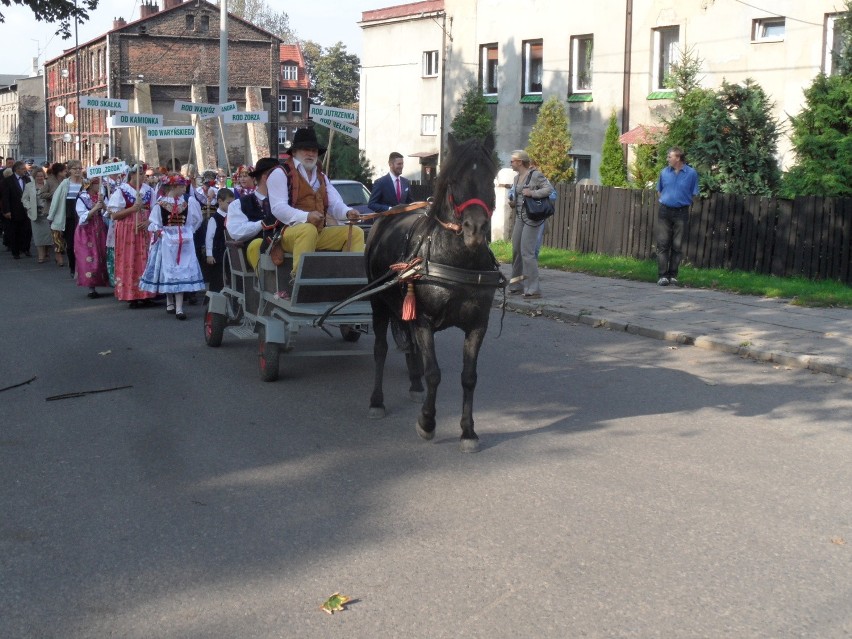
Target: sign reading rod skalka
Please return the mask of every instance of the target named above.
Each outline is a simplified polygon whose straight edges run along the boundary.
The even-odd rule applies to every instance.
[[[87,96],[80,96],[80,108],[104,110],[111,110],[125,112],[129,110],[129,100],[125,99],[106,98]]]
[[[148,139],[168,139],[191,138],[195,138],[196,129],[192,126],[173,126],[171,127],[148,127],[146,131]]]
[[[120,113],[113,115],[110,119],[109,124],[111,128],[138,127],[159,126],[163,126],[163,116],[158,114],[130,113]]]
[[[222,119],[223,123],[228,124],[265,123],[268,122],[268,112],[264,111],[258,112],[244,112],[226,113],[222,115]]]

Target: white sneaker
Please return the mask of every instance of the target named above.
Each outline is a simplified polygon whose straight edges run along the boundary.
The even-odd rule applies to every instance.
[[[669,279],[665,277],[661,277],[656,283],[660,286],[668,286],[670,282],[670,280]]]
[[[673,286],[678,286],[679,284],[677,278],[671,277],[673,278],[669,278],[669,284]]]

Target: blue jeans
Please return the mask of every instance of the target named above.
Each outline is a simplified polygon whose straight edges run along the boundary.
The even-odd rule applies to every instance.
[[[677,278],[678,270],[682,257],[682,246],[689,213],[689,207],[671,208],[661,204],[659,208],[659,214],[655,231],[656,250],[658,265],[658,277]]]

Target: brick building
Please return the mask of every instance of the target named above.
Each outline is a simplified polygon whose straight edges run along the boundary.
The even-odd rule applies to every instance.
[[[143,0],[139,19],[131,22],[116,18],[112,30],[45,63],[48,155],[57,162],[77,157],[90,164],[106,154],[129,160],[141,159],[153,165],[165,165],[173,153],[180,163],[191,161],[202,170],[225,164],[225,158],[216,156],[220,133],[218,119],[200,120],[195,116],[173,112],[175,100],[215,104],[219,102],[219,7],[204,0],[163,0],[163,8]],[[273,35],[229,13],[228,30],[228,101],[236,101],[240,110],[269,111],[268,124],[225,125],[225,154],[231,167],[278,151],[278,109],[269,107],[278,104],[280,40]],[[162,114],[165,125],[196,125],[196,139],[150,140],[136,128],[107,128],[106,121],[111,112],[78,108],[77,94],[130,100],[130,112]]]
[[[303,53],[299,45],[283,44],[280,47],[280,83],[278,101],[279,122],[278,137],[279,153],[283,154],[288,142],[292,138],[296,129],[307,126],[307,117],[309,106],[309,82]]]
[[[45,160],[44,138],[44,126],[45,122],[43,80],[40,75],[26,78],[0,78],[0,157],[13,157],[17,159],[34,159],[38,164]]]

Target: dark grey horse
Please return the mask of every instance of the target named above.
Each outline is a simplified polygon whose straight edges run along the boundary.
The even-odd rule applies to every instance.
[[[393,266],[402,271],[415,272],[416,276],[384,290],[371,298],[375,339],[375,382],[370,404],[370,417],[384,418],[383,373],[388,348],[387,329],[392,322],[397,343],[405,349],[412,397],[423,400],[416,428],[419,435],[426,440],[434,438],[437,390],[441,377],[434,346],[434,333],[450,327],[459,327],[464,333],[462,384],[463,394],[460,447],[463,452],[476,452],[479,448],[473,417],[473,397],[477,379],[477,358],[487,328],[496,288],[506,285],[486,241],[495,204],[494,183],[497,168],[494,162],[493,137],[457,143],[451,134],[448,141],[449,150],[436,183],[433,202],[428,208],[379,218],[371,230],[365,252],[369,282],[386,279]],[[403,322],[404,307],[409,305],[413,294],[416,318]],[[421,379],[425,372],[425,398]]]

